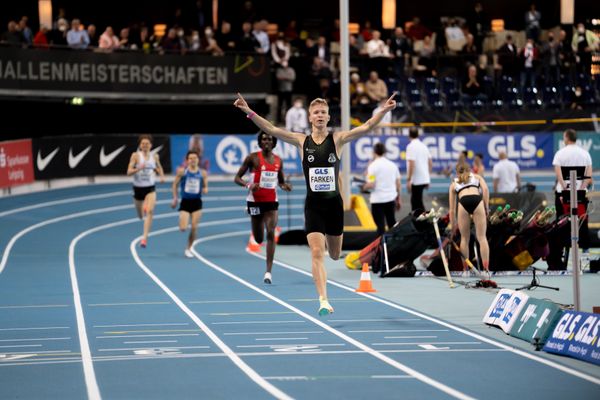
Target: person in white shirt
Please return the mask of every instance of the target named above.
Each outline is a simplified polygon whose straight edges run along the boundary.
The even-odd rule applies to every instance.
[[[493,166],[493,192],[508,193],[516,192],[521,185],[520,174],[520,170],[517,163],[508,159],[506,152],[502,151],[499,154],[499,161]]]
[[[303,106],[303,100],[298,98],[294,100],[293,106],[286,112],[285,123],[286,121],[286,130],[291,132],[304,133],[308,133],[308,117],[306,109]]]
[[[571,182],[563,178],[561,167],[570,166],[578,166],[585,167],[584,175],[585,179],[576,181],[576,187],[578,191],[587,191],[593,182],[592,177],[592,159],[590,153],[576,144],[577,138],[576,130],[568,129],[564,132],[563,141],[565,146],[556,152],[552,163],[554,167],[557,181],[555,196],[556,215],[557,219],[564,214],[563,203],[569,199],[570,195],[569,191]],[[579,234],[580,241],[579,242],[580,247],[585,250],[589,249],[589,235],[588,218],[584,218],[581,222]]]
[[[417,215],[426,210],[423,202],[423,190],[428,187],[430,183],[430,175],[432,168],[432,160],[430,152],[426,145],[419,140],[419,133],[417,127],[411,127],[409,131],[410,142],[406,149],[407,171],[407,180],[406,184],[408,192],[411,193],[411,207],[413,214]]]
[[[373,218],[377,226],[377,234],[382,235],[385,231],[386,221],[389,230],[396,222],[395,217],[395,211],[400,210],[401,204],[401,177],[398,167],[391,161],[385,157],[386,149],[383,143],[379,142],[374,145],[374,159],[370,164],[367,171],[367,182],[362,188],[366,190],[371,190],[370,201]]]

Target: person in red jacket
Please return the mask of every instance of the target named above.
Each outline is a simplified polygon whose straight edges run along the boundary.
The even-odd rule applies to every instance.
[[[247,210],[251,218],[252,233],[255,241],[259,244],[263,242],[264,233],[266,229],[267,246],[266,253],[266,271],[263,281],[268,284],[272,284],[272,267],[275,250],[275,231],[278,220],[278,209],[277,186],[286,191],[291,191],[291,185],[284,180],[282,160],[272,152],[277,143],[277,138],[262,131],[258,135],[257,140],[261,151],[250,154],[245,158],[234,179],[235,183],[248,189],[247,204]],[[248,170],[252,172],[251,178],[248,182],[242,178]]]

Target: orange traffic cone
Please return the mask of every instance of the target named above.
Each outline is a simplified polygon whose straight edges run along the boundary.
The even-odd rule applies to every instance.
[[[354,291],[359,292],[376,292],[376,291],[372,286],[370,275],[369,267],[368,263],[363,263],[360,281],[359,282],[359,287]]]
[[[258,243],[256,241],[252,233],[251,233],[246,249],[246,251],[253,252],[259,252],[261,249],[261,245]]]

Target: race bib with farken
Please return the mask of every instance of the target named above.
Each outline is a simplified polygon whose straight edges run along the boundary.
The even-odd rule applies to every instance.
[[[318,167],[316,168],[309,168],[309,181],[310,187],[313,192],[327,192],[336,190],[335,172],[333,167]]]

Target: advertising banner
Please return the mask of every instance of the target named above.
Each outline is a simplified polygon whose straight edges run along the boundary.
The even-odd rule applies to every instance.
[[[70,97],[76,92],[80,96],[92,96],[101,93],[113,97],[117,94],[146,99],[163,95],[185,97],[201,97],[201,95],[219,95],[226,93],[230,96],[237,91],[247,94],[254,93],[268,93],[270,86],[270,74],[268,62],[264,56],[256,55],[228,55],[220,57],[188,54],[184,56],[175,54],[155,55],[147,55],[140,52],[116,52],[110,53],[79,51],[50,51],[24,50],[16,48],[0,48],[0,88],[10,93],[10,90],[40,92],[39,95],[46,96],[63,92]]]
[[[428,147],[432,156],[434,170],[438,171],[447,168],[453,169],[460,153],[467,150],[470,162],[476,153],[482,153],[487,167],[491,169],[501,151],[507,152],[509,158],[519,164],[522,169],[531,169],[550,168],[553,155],[553,134],[523,134],[464,134],[460,135],[434,134],[426,134],[421,139]],[[248,154],[259,150],[255,135],[194,134],[194,140],[200,144],[205,167],[209,172],[219,174],[235,174]],[[350,143],[352,173],[363,174],[373,157],[373,146],[378,142],[383,142],[386,146],[387,152],[386,156],[395,163],[402,171],[406,171],[406,149],[409,139],[405,136],[380,136],[368,135]],[[279,141],[274,151],[284,162],[284,173],[289,174],[302,174],[299,151],[295,146]],[[173,135],[171,145],[172,151],[171,158],[173,162],[172,169],[182,164],[186,153],[191,145],[192,135]]]
[[[529,298],[529,296],[521,292],[507,289],[502,289],[497,295],[483,318],[483,322],[487,324],[499,327],[505,332],[509,333],[518,318],[521,311]]]
[[[521,169],[540,169],[551,168],[553,153],[553,134],[535,133],[515,133],[513,134],[425,134],[419,139],[429,148],[432,158],[434,172],[447,169],[452,171],[461,152],[467,150],[469,162],[473,159],[476,153],[483,153],[485,166],[490,170],[499,159],[499,152],[507,152],[508,158],[516,162]],[[402,171],[406,171],[406,150],[409,140],[407,136],[387,136],[368,136],[358,139],[351,144],[352,158],[352,171],[356,173],[363,173],[366,169],[373,156],[373,145],[379,141],[384,143],[388,152],[386,156],[395,163]]]
[[[542,347],[563,313],[558,305],[549,301],[533,298],[529,298],[518,318],[510,331],[510,335],[524,340],[535,345],[538,349]]]
[[[34,177],[32,159],[32,147],[30,138],[25,140],[20,140],[0,142],[0,188],[5,188],[30,183],[34,181]]]
[[[555,327],[548,339],[543,349],[544,351],[576,358],[598,365],[600,365],[600,314],[594,314],[569,310],[564,312]]]
[[[182,165],[186,154],[189,149],[197,149],[201,155],[201,166],[210,173],[219,174],[235,174],[245,159],[250,153],[259,151],[256,135],[206,135],[197,134],[193,135],[171,135],[171,167],[174,172],[177,167]],[[302,174],[299,150],[294,146],[279,140],[273,152],[283,160],[283,170],[285,174]]]
[[[48,137],[33,140],[33,149],[35,178],[41,180],[70,177],[104,175],[125,175],[132,152],[137,151],[138,145],[138,135],[78,135],[76,136]],[[153,152],[158,152],[165,173],[169,173],[171,164],[170,158],[169,135],[153,135]]]

